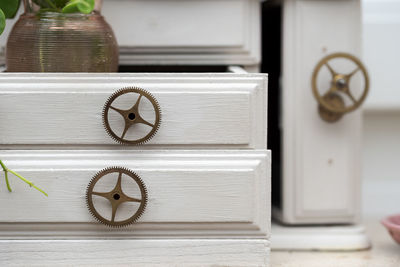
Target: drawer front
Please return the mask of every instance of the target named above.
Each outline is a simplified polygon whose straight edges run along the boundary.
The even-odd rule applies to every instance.
[[[107,135],[102,118],[103,108],[108,98],[119,89],[127,87],[140,87],[149,91],[159,103],[162,115],[162,120],[158,131],[148,143],[149,145],[212,146],[266,149],[267,114],[266,109],[267,105],[266,76],[259,74],[186,74],[148,74],[136,75],[130,74],[52,75],[0,74],[0,145],[118,145],[115,141]],[[118,133],[122,132],[124,123],[122,117],[116,113],[109,120]],[[142,101],[140,105],[143,109],[144,115],[154,113],[151,103]],[[145,133],[147,129],[139,127],[134,130],[140,134]],[[126,100],[123,105],[132,107],[134,100]]]
[[[261,58],[260,54],[260,0],[198,0],[194,1],[154,0],[150,1],[146,0],[133,1],[109,0],[104,2],[103,14],[114,30],[120,47],[121,59],[121,64],[231,64],[254,65],[259,63]]]
[[[120,236],[127,237],[135,235],[144,236],[187,236],[191,235],[265,237],[269,234],[270,204],[270,156],[268,151],[241,152],[237,151],[200,151],[196,152],[182,151],[44,151],[2,151],[0,155],[7,163],[8,167],[33,180],[37,186],[44,188],[49,195],[48,199],[16,178],[11,180],[12,193],[3,192],[0,196],[1,205],[0,210],[0,236],[4,238],[22,236],[26,237],[30,234],[75,237],[80,233],[89,236]],[[89,183],[98,171],[111,166],[120,166],[134,171],[142,180],[147,190],[147,204],[143,214],[136,223],[110,231],[108,226],[97,223],[89,212],[86,201],[86,191]],[[131,211],[124,206],[118,209],[115,220],[118,221],[129,216]],[[97,202],[96,210],[101,210],[103,215],[112,208],[109,201]],[[122,186],[125,193],[134,197],[127,181],[123,177]],[[115,184],[116,176],[112,183],[111,189]],[[105,189],[109,184],[102,184]]]

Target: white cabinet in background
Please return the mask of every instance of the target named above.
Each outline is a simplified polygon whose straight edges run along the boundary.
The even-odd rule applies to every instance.
[[[283,58],[282,81],[282,124],[283,130],[282,187],[281,206],[275,209],[275,216],[287,224],[349,224],[358,222],[360,213],[361,167],[361,109],[347,114],[335,123],[328,123],[319,116],[317,101],[313,95],[311,81],[314,68],[322,58],[332,53],[341,52],[359,56],[361,51],[361,8],[359,0],[335,1],[285,0],[283,4]],[[355,68],[351,65],[331,63],[336,72],[347,74]],[[323,85],[329,88],[331,78],[326,67]],[[350,86],[359,90],[362,86],[358,81]]]

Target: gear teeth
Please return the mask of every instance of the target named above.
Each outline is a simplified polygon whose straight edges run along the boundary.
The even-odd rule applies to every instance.
[[[86,204],[90,213],[95,219],[97,221],[110,227],[115,228],[125,227],[134,223],[143,215],[148,201],[148,191],[141,177],[136,173],[125,167],[113,166],[115,167],[109,167],[102,170],[96,173],[89,183],[86,190]],[[142,202],[138,209],[128,222],[123,224],[113,223],[100,215],[100,214],[96,215],[94,205],[90,206],[91,191],[94,187],[97,182],[105,175],[112,173],[120,173],[120,172],[131,177],[131,178],[135,180],[141,191]]]
[[[103,120],[103,126],[110,137],[116,142],[122,145],[143,145],[153,138],[158,131],[162,122],[162,112],[159,103],[155,97],[148,91],[144,89],[137,87],[126,87],[118,90],[111,95],[107,100],[103,108],[102,114]],[[155,125],[152,129],[147,136],[144,137],[142,141],[134,140],[131,141],[123,139],[119,137],[112,131],[111,127],[108,122],[108,118],[106,119],[107,114],[109,109],[111,105],[114,101],[116,99],[120,96],[127,93],[136,93],[141,95],[145,97],[152,103],[156,113],[156,117],[158,116],[158,120],[156,119]]]

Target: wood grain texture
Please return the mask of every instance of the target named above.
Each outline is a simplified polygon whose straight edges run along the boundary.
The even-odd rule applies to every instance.
[[[148,145],[211,147],[225,147],[265,149],[267,130],[267,101],[266,75],[256,74],[115,74],[86,75],[72,74],[39,75],[35,74],[3,74],[0,77],[0,144],[9,145],[118,145],[106,133],[102,124],[102,110],[105,102],[111,94],[121,88],[132,86],[141,87],[151,92],[159,102],[162,112],[162,122],[159,131]],[[122,120],[116,117],[113,122],[122,129]],[[151,109],[143,103],[144,114],[150,113]],[[138,132],[147,130],[139,128]]]
[[[311,83],[312,72],[317,63],[328,54],[336,52],[345,52],[358,56],[360,52],[360,15],[361,9],[359,0],[341,1],[317,1],[289,0],[284,3],[283,93],[283,184],[283,204],[281,218],[284,222],[296,224],[347,223],[353,223],[358,220],[360,212],[360,160],[361,124],[362,120],[360,109],[346,115],[338,122],[330,124],[320,119],[318,112],[318,104],[312,94]],[[334,66],[338,72],[348,73],[352,69],[352,65],[346,65],[350,70],[339,64]],[[330,78],[327,73],[324,78],[326,86],[329,86]],[[356,83],[352,85],[356,88],[362,88]]]
[[[269,242],[265,240],[182,240],[177,239],[173,240],[89,240],[67,240],[52,241],[48,240],[28,241],[0,241],[0,255],[2,266],[139,266],[143,267],[156,266],[175,266],[202,267],[206,266],[259,267],[269,265]]]
[[[93,176],[104,167],[121,166],[135,171],[143,180],[148,190],[148,205],[139,223],[122,230],[136,231],[127,235],[145,235],[153,231],[152,235],[212,235],[260,237],[269,235],[270,221],[270,153],[265,151],[209,151],[204,151],[40,151],[0,151],[0,156],[10,168],[35,181],[36,185],[44,188],[49,195],[48,199],[15,178],[11,182],[14,193],[7,193],[5,188],[1,189],[0,200],[1,204],[0,209],[0,234],[10,231],[18,232],[18,227],[14,223],[22,225],[33,231],[24,233],[29,236],[33,232],[40,235],[41,228],[37,224],[52,223],[58,224],[48,228],[56,232],[70,229],[73,236],[78,230],[95,237],[101,237],[106,227],[99,227],[88,211],[85,197],[87,185]],[[117,220],[130,212],[129,206],[118,209]],[[116,177],[111,177],[110,185],[105,184],[103,188],[112,190]],[[99,206],[107,214],[109,203],[105,202]],[[72,227],[65,224],[81,224],[80,228]],[[122,184],[129,194],[131,186]],[[29,228],[28,224],[35,225]],[[60,235],[69,235],[64,232]]]

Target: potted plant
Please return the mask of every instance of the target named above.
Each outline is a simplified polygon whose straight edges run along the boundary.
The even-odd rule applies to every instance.
[[[8,72],[114,72],[118,70],[118,46],[112,29],[100,14],[101,0],[23,0],[25,12],[20,17],[14,26],[8,39],[6,50],[6,66]],[[20,5],[20,0],[0,0],[0,33],[4,29],[5,19],[14,17]]]

